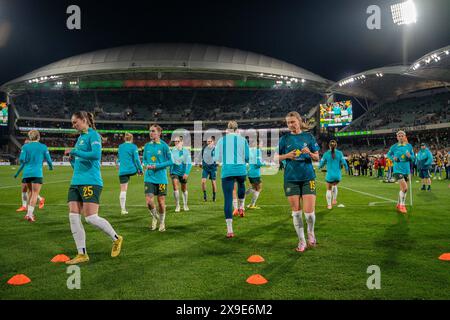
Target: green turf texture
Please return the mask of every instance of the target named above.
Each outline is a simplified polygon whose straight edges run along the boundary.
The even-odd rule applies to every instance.
[[[172,189],[170,184],[167,200],[166,232],[149,231],[150,216],[145,206],[142,177],[132,177],[127,196],[128,216],[121,216],[119,204],[119,184],[116,168],[101,168],[105,184],[102,192],[100,215],[108,219],[119,234],[123,235],[124,241],[121,255],[117,258],[110,258],[111,240],[104,233],[85,223],[87,247],[91,262],[81,265],[81,290],[68,290],[66,282],[69,276],[64,265],[50,263],[53,256],[63,253],[72,257],[76,251],[69,224],[66,202],[72,168],[56,167],[53,172],[45,171],[44,185],[41,193],[47,200],[44,210],[36,210],[37,223],[31,224],[23,219],[24,213],[15,213],[20,203],[20,180],[13,178],[15,167],[0,167],[0,299],[448,299],[450,295],[450,263],[438,260],[441,253],[450,252],[450,220],[449,181],[433,180],[432,192],[419,191],[421,184],[413,178],[414,204],[406,216],[396,213],[395,204],[381,198],[397,200],[398,184],[387,184],[370,177],[344,177],[339,189],[338,202],[344,204],[344,208],[326,209],[324,174],[318,173],[317,181],[316,232],[318,247],[301,254],[294,251],[297,241],[290,210],[282,188],[282,174],[263,177],[263,190],[258,201],[261,210],[247,210],[247,217],[234,219],[235,238],[227,240],[223,209],[223,197],[219,182],[218,202],[203,202],[200,184],[201,170],[195,167],[189,179],[189,212],[174,213]],[[368,278],[367,267],[377,264],[381,270],[381,290],[369,290],[365,284]],[[6,283],[9,278],[22,272],[31,278],[32,283],[17,288]],[[261,287],[245,283],[246,278],[257,272],[270,281]],[[261,264],[251,264],[246,261],[252,253],[264,256],[265,262]],[[208,192],[211,200],[211,187],[208,183]]]

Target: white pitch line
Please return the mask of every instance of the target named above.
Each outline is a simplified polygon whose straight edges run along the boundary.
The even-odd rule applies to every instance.
[[[339,188],[347,189],[348,190],[365,195],[376,198],[383,200],[389,201],[390,202],[397,203],[397,201],[383,197],[369,193],[364,192],[357,190],[356,190],[346,187],[339,185]],[[320,183],[325,184],[325,183],[321,181],[317,181]]]
[[[59,180],[61,181],[56,181],[52,182],[44,183],[44,185],[53,184],[55,184],[65,182],[72,181],[70,180]],[[1,186],[0,189],[12,188],[19,187],[20,189],[21,185],[21,181],[19,184],[10,186]]]

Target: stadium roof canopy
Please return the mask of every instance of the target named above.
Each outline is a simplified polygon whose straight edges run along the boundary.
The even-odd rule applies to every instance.
[[[382,101],[396,99],[402,95],[418,91],[446,86],[450,86],[450,45],[432,52],[421,58],[409,66],[400,65],[377,68],[362,72],[343,79],[333,84],[329,89],[330,92]]]
[[[143,80],[182,80],[186,79],[197,80],[234,80],[245,81],[250,80],[265,81],[281,86],[295,87],[306,86],[312,87],[323,92],[330,86],[332,82],[300,67],[263,55],[231,48],[197,44],[173,44],[142,44],[105,49],[82,54],[61,60],[40,68],[4,84],[0,89],[7,91],[18,89],[26,89],[32,86],[36,87],[44,83],[55,83],[65,88],[66,83],[70,85],[78,85],[78,81],[112,81],[141,80],[140,86]]]

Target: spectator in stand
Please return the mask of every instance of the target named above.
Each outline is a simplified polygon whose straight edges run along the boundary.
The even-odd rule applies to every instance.
[[[383,178],[384,176],[384,170],[386,166],[386,159],[383,153],[380,158],[378,160],[378,173],[377,177],[379,178]]]

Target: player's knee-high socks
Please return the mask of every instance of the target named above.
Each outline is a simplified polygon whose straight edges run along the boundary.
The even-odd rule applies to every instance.
[[[337,186],[333,186],[332,189],[332,196],[333,200],[337,200],[338,191],[338,187]]]
[[[96,227],[104,232],[108,235],[110,236],[113,241],[118,239],[117,233],[115,231],[111,225],[107,220],[103,218],[98,216],[98,214],[94,214],[85,218],[88,223]]]
[[[77,248],[78,254],[86,254],[86,237],[84,228],[81,221],[81,215],[77,213],[69,213],[69,218],[71,231]]]
[[[299,240],[299,242],[305,243],[304,226],[303,224],[302,211],[292,211],[293,223],[293,224]]]
[[[326,197],[327,205],[330,206],[332,205],[332,192],[331,190],[327,190],[326,193]]]
[[[121,209],[124,210],[126,209],[126,196],[127,192],[125,191],[121,191],[120,194],[119,198],[120,202]]]

